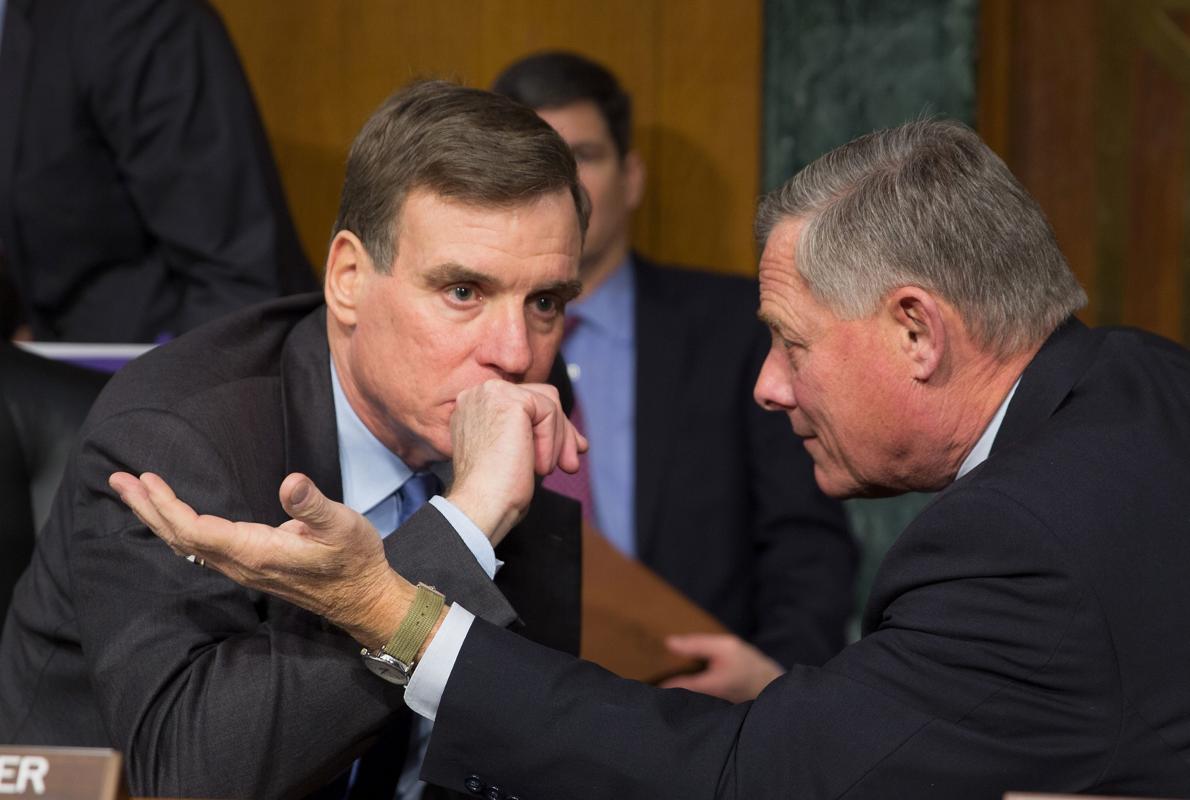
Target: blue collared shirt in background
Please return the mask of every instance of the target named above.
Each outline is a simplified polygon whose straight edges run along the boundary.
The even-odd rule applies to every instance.
[[[635,555],[635,399],[636,392],[635,309],[635,276],[630,256],[611,276],[588,296],[569,306],[566,314],[579,317],[582,321],[563,344],[562,351],[581,410],[585,429],[592,444],[588,459],[596,523],[606,538],[625,554]]]

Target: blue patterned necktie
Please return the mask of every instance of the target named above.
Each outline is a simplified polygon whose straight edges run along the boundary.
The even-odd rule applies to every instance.
[[[419,724],[414,716],[410,721],[393,721],[381,734],[377,742],[360,760],[347,798],[393,798],[406,758],[405,746],[410,737],[420,741]],[[394,493],[397,501],[397,527],[402,525],[440,490],[440,481],[432,472],[419,472],[410,476]]]
[[[399,501],[398,516],[398,527],[403,524],[433,496],[438,492],[439,480],[432,472],[419,472],[412,475],[400,486],[396,493]]]

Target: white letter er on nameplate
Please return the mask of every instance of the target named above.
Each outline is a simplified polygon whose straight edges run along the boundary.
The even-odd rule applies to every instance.
[[[123,784],[121,755],[114,750],[95,748],[57,748],[0,746],[0,795],[19,797],[45,797],[60,800],[117,800],[128,797]]]

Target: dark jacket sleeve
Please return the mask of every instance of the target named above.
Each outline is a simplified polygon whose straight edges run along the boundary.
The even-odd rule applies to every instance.
[[[106,486],[112,470],[155,471],[199,512],[277,524],[284,514],[261,510],[268,479],[238,474],[253,464],[230,459],[185,420],[166,411],[141,410],[112,417],[90,430],[77,460],[71,513],[55,521],[72,528],[69,561],[82,648],[111,743],[123,752],[133,793],[153,796],[296,797],[320,786],[344,769],[393,713],[407,715],[400,689],[374,677],[362,664],[357,643],[323,620],[275,598],[241,588],[213,570],[200,568],[175,554],[133,517]],[[441,515],[429,506],[391,535],[386,549],[395,569],[438,582],[455,599],[500,624],[516,616]]]
[[[350,638],[332,626],[281,601],[245,590],[215,571],[198,567],[177,555],[136,520],[105,485],[112,470],[155,471],[197,510],[237,519],[260,519],[260,511],[241,494],[242,479],[205,437],[169,412],[140,411],[114,417],[91,432],[77,460],[79,478],[73,499],[73,519],[59,518],[57,524],[74,526],[69,558],[80,637],[96,699],[114,745],[124,753],[132,793],[156,796],[291,797],[315,788],[349,764],[356,750],[402,703],[398,692],[366,671]]]
[[[617,678],[592,665],[533,647],[481,622],[474,623],[444,692],[423,774],[430,780],[461,789],[468,778],[523,797],[603,798],[712,797],[755,800],[774,798],[1000,797],[1006,789],[1090,786],[1110,758],[1122,713],[1118,681],[1089,666],[1113,661],[1100,612],[1069,567],[1071,557],[1033,515],[989,493],[970,493],[934,507],[891,556],[877,591],[874,631],[821,668],[797,667],[768,687],[756,701],[735,706],[679,690],[658,690]]]

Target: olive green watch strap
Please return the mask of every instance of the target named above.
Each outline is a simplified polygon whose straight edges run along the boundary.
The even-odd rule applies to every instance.
[[[418,652],[437,620],[444,603],[444,596],[433,587],[419,582],[413,604],[396,631],[382,651],[406,665],[412,665]]]

